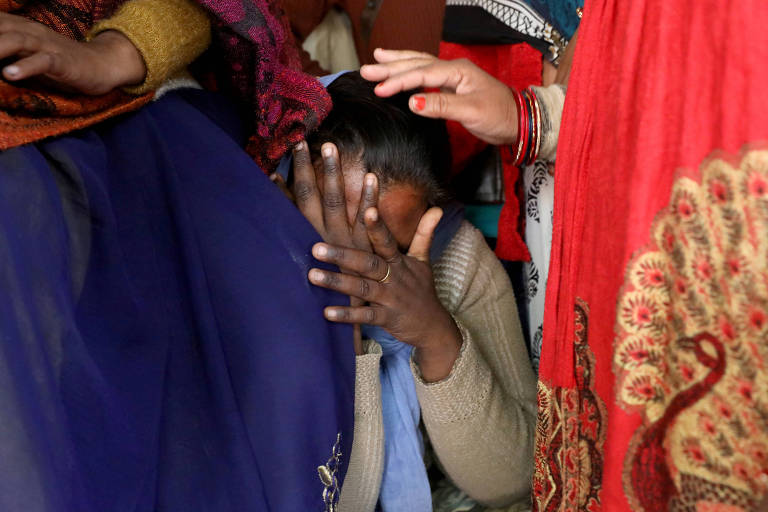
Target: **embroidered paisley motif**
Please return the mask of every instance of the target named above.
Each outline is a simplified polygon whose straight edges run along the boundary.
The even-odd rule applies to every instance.
[[[626,273],[625,284],[617,304],[616,337],[613,363],[616,380],[617,401],[626,411],[641,415],[644,423],[635,433],[625,460],[624,489],[633,510],[652,512],[664,510],[679,511],[727,510],[731,512],[753,510],[759,497],[767,491],[760,482],[768,472],[768,228],[768,151],[746,151],[739,162],[717,157],[708,161],[700,168],[700,178],[680,177],[673,186],[668,205],[657,216],[652,229],[652,242],[633,257]]]

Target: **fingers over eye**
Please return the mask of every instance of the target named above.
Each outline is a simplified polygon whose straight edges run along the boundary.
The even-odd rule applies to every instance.
[[[394,237],[381,218],[377,208],[369,208],[365,213],[365,219],[368,235],[375,253],[380,256],[389,263],[396,263],[400,261],[402,257]]]
[[[339,162],[338,151],[335,145],[331,143],[325,143],[321,148],[323,163],[323,196],[324,218],[328,229],[340,234],[348,230],[346,211],[346,206],[343,177]]]
[[[319,243],[313,247],[313,254],[318,260],[334,264],[344,270],[353,272],[361,276],[372,280],[379,281],[385,277],[387,272],[387,263],[380,257],[370,252]]]
[[[310,281],[315,285],[332,290],[361,299],[365,301],[376,302],[380,295],[381,286],[378,282],[368,279],[360,277],[317,269],[311,269],[308,275]]]
[[[365,212],[370,208],[378,206],[378,196],[379,192],[378,181],[376,175],[372,173],[365,174],[360,200],[353,230],[353,240],[356,248],[371,248],[365,223]]]
[[[385,321],[385,309],[373,306],[361,307],[344,307],[336,306],[325,308],[324,313],[326,319],[335,322],[358,324],[379,325],[384,325]]]
[[[322,206],[315,175],[307,143],[301,140],[293,149],[293,166],[294,180],[292,191],[298,207],[300,210],[319,231],[318,224],[322,224]]]

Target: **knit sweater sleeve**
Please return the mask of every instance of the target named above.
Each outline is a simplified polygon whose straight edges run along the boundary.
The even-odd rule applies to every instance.
[[[364,340],[364,354],[356,357],[356,371],[354,417],[354,438],[346,476],[342,488],[338,508],[339,512],[373,512],[378,499],[383,470],[384,448],[384,439],[380,380],[379,375],[379,368],[382,349],[374,340]]]
[[[449,376],[438,383],[425,383],[420,377],[416,365],[411,362],[423,417],[432,445],[443,467],[454,483],[475,499],[489,506],[504,506],[529,497],[532,470],[536,399],[536,383],[522,336],[513,290],[505,271],[478,231],[465,222],[457,233],[442,257],[434,266],[436,288],[441,301],[456,320],[463,337],[461,352]]]
[[[119,8],[113,16],[96,24],[92,29],[89,38],[94,37],[100,33],[109,30],[119,31],[129,39],[142,55],[147,71],[144,82],[139,85],[125,88],[128,93],[141,94],[156,89],[165,81],[179,74],[201,54],[211,43],[211,30],[209,18],[203,8],[193,0],[129,0]]]

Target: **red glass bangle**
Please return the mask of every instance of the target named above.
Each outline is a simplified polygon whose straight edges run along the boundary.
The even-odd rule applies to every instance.
[[[528,138],[527,140],[526,151],[524,152],[523,165],[531,165],[534,148],[536,133],[536,129],[534,116],[532,99],[529,91],[525,89],[523,97],[525,102],[527,113]]]
[[[523,96],[526,104],[528,124],[528,136],[527,145],[523,162],[524,165],[529,165],[533,162],[532,158],[535,147],[536,129],[535,116],[533,102],[530,91],[526,89],[523,92]]]
[[[524,145],[524,121],[525,117],[524,104],[521,93],[515,89],[511,89],[514,97],[517,109],[518,121],[517,148],[513,165],[517,166],[520,165],[523,153]]]

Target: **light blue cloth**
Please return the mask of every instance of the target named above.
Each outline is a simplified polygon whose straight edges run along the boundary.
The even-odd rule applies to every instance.
[[[432,512],[431,492],[423,459],[424,445],[422,436],[419,430],[420,410],[413,378],[410,367],[410,359],[413,347],[398,340],[382,328],[367,325],[362,328],[363,337],[377,341],[381,345],[383,352],[380,365],[382,407],[384,434],[384,467],[380,493],[380,506],[384,512]]]

